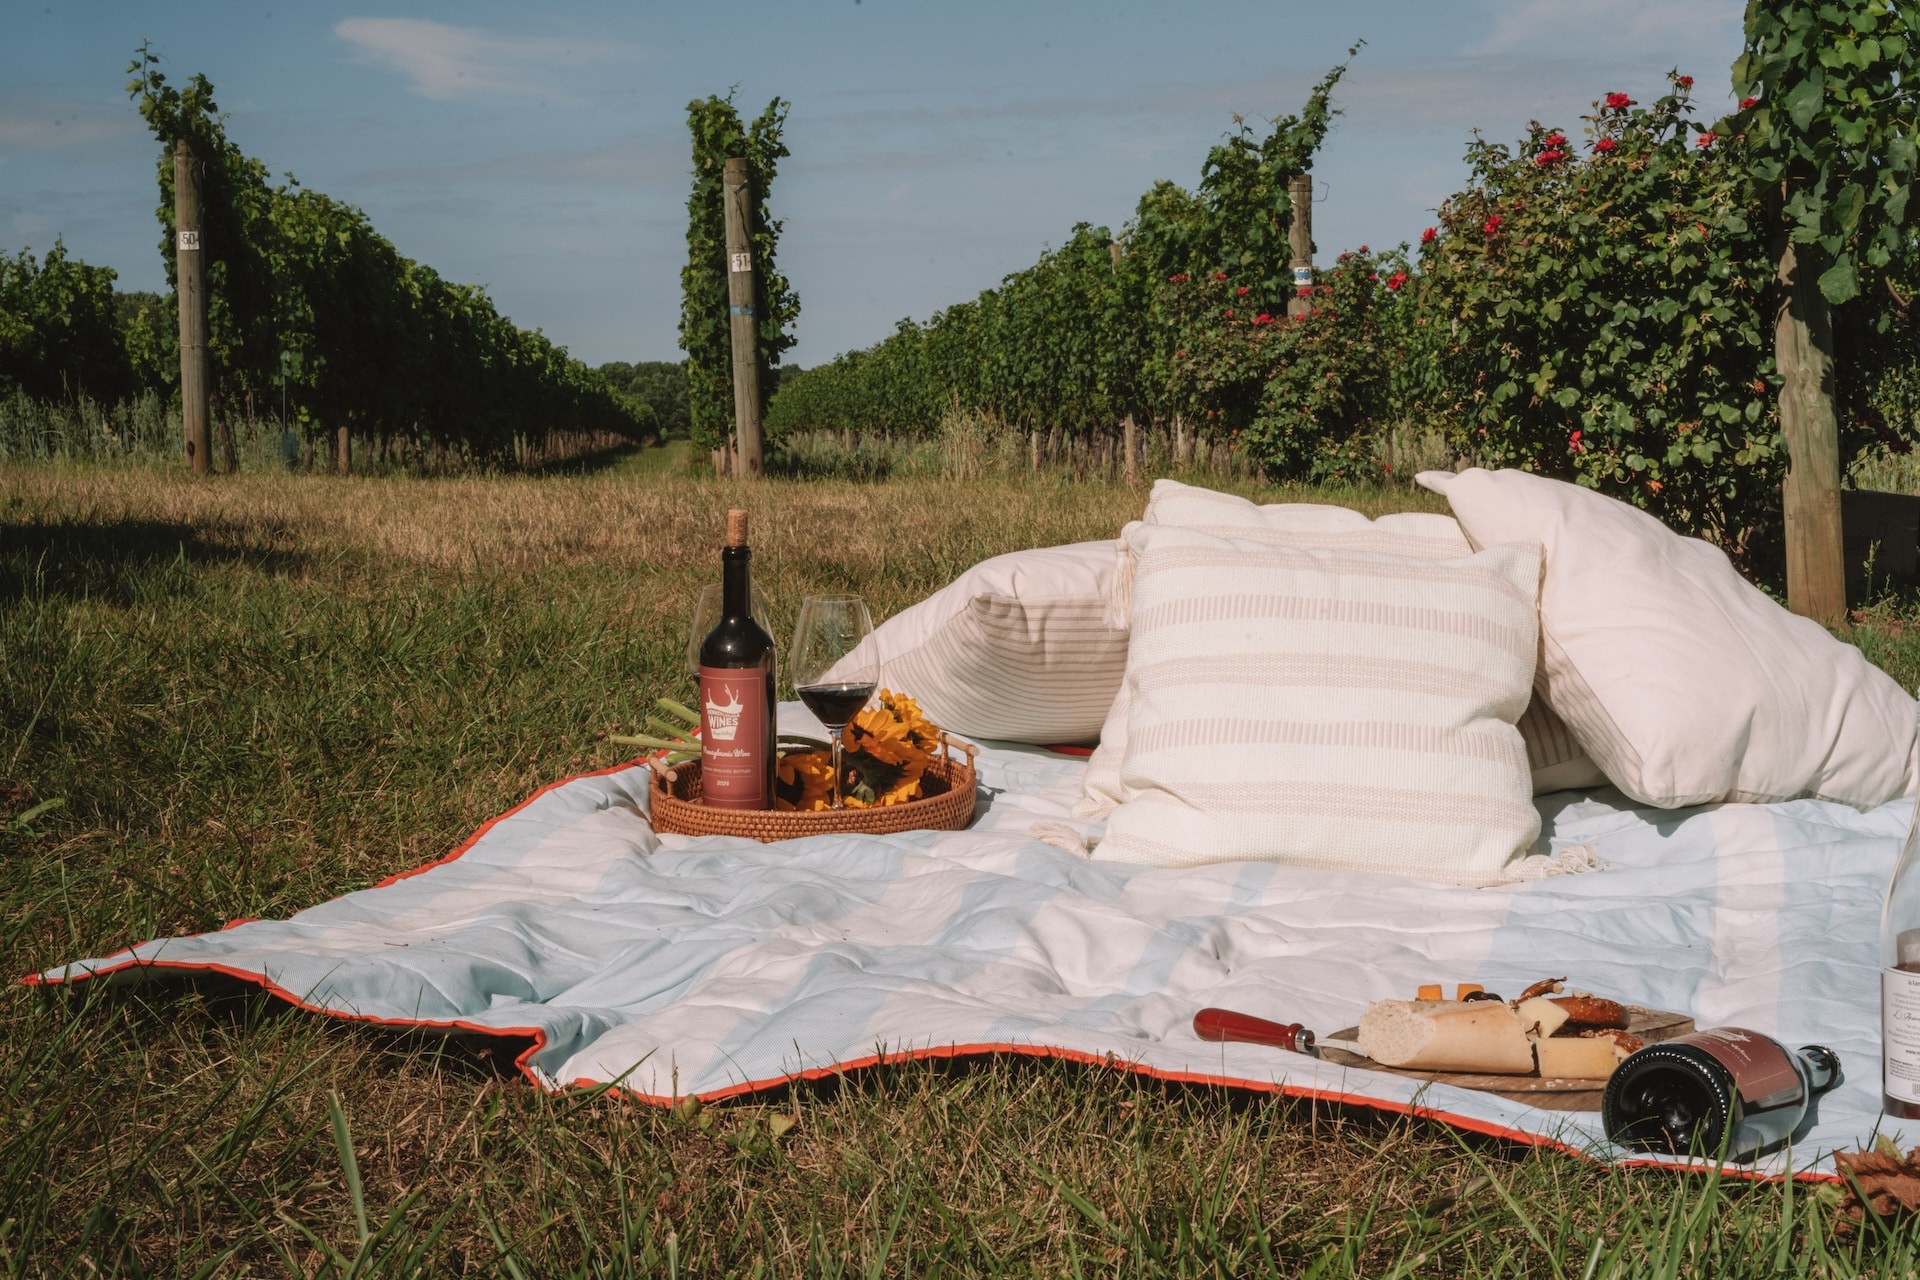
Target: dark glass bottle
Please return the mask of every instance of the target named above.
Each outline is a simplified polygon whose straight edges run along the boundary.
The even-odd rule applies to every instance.
[[[1812,1098],[1839,1081],[1839,1060],[1831,1050],[1814,1044],[1792,1051],[1764,1034],[1738,1028],[1719,1028],[1650,1044],[1628,1056],[1608,1080],[1602,1099],[1602,1121],[1609,1140],[1643,1150],[1733,1160],[1745,1159],[1786,1139],[1800,1123]]]
[[[752,616],[751,553],[747,539],[747,512],[737,509],[728,511],[726,544],[722,551],[723,599],[721,618],[703,641],[700,652],[699,690],[702,734],[702,799],[710,807],[735,809],[768,809],[773,807],[777,733],[775,693],[777,657],[773,640]]]

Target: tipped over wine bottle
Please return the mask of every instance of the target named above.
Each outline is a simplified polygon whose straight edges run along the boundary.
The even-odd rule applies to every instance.
[[[736,509],[728,511],[726,543],[722,551],[723,597],[721,617],[700,646],[699,679],[702,743],[701,783],[703,804],[729,809],[770,809],[773,805],[777,734],[775,692],[777,658],[773,640],[752,615],[751,553],[747,534],[747,511]]]
[[[1880,933],[1881,981],[1883,1112],[1901,1119],[1920,1119],[1920,810],[1914,819],[1885,894]]]
[[[1609,1140],[1641,1150],[1732,1161],[1745,1159],[1786,1140],[1802,1120],[1813,1097],[1833,1086],[1839,1080],[1839,1060],[1832,1050],[1813,1044],[1794,1051],[1760,1032],[1730,1027],[1702,1031],[1647,1045],[1622,1061],[1609,1079],[1602,1097],[1602,1121]]]

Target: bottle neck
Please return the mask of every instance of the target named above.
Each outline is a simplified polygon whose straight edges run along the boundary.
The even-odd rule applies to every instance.
[[[751,551],[747,546],[723,547],[723,615],[730,618],[747,618],[752,616],[751,597]]]
[[[1798,1051],[1802,1061],[1808,1069],[1810,1092],[1817,1095],[1833,1087],[1839,1080],[1839,1058],[1832,1050],[1820,1045],[1806,1045]]]

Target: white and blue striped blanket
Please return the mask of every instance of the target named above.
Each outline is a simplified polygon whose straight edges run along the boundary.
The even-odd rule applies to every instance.
[[[1920,1126],[1879,1117],[1877,931],[1881,893],[1913,811],[1907,800],[1865,814],[1820,802],[1637,811],[1615,793],[1542,797],[1547,847],[1591,846],[1601,870],[1484,890],[1250,862],[1171,871],[1092,861],[1033,837],[1036,824],[1067,824],[1085,763],[1040,749],[996,747],[981,752],[982,812],[969,831],[810,839],[766,846],[732,838],[657,836],[647,824],[646,770],[637,766],[565,781],[487,825],[455,857],[279,920],[159,941],[47,971],[40,982],[176,968],[243,976],[313,1009],[351,1017],[527,1037],[522,1068],[545,1088],[613,1081],[651,1099],[730,1096],[903,1053],[1036,1052],[1108,1062],[1166,1077],[1219,1081],[1430,1113],[1468,1127],[1609,1155],[1596,1114],[1554,1112],[1252,1045],[1203,1043],[1190,1030],[1195,1009],[1214,1004],[1327,1031],[1352,1025],[1369,999],[1409,996],[1416,983],[1474,981],[1508,995],[1540,976],[1570,975],[1576,985],[1692,1016],[1700,1026],[1739,1025],[1838,1050],[1847,1076],[1798,1136],[1790,1163],[1807,1171],[1884,1130],[1904,1146],[1920,1142]],[[1789,1158],[1776,1152],[1756,1169],[1783,1173]],[[787,705],[781,719],[792,728],[806,713]]]

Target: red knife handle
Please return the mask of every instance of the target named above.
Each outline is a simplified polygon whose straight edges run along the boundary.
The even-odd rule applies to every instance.
[[[1233,1041],[1263,1044],[1294,1052],[1311,1053],[1314,1046],[1314,1033],[1299,1023],[1281,1024],[1246,1014],[1209,1006],[1197,1012],[1193,1020],[1194,1033],[1204,1040],[1220,1042]]]

